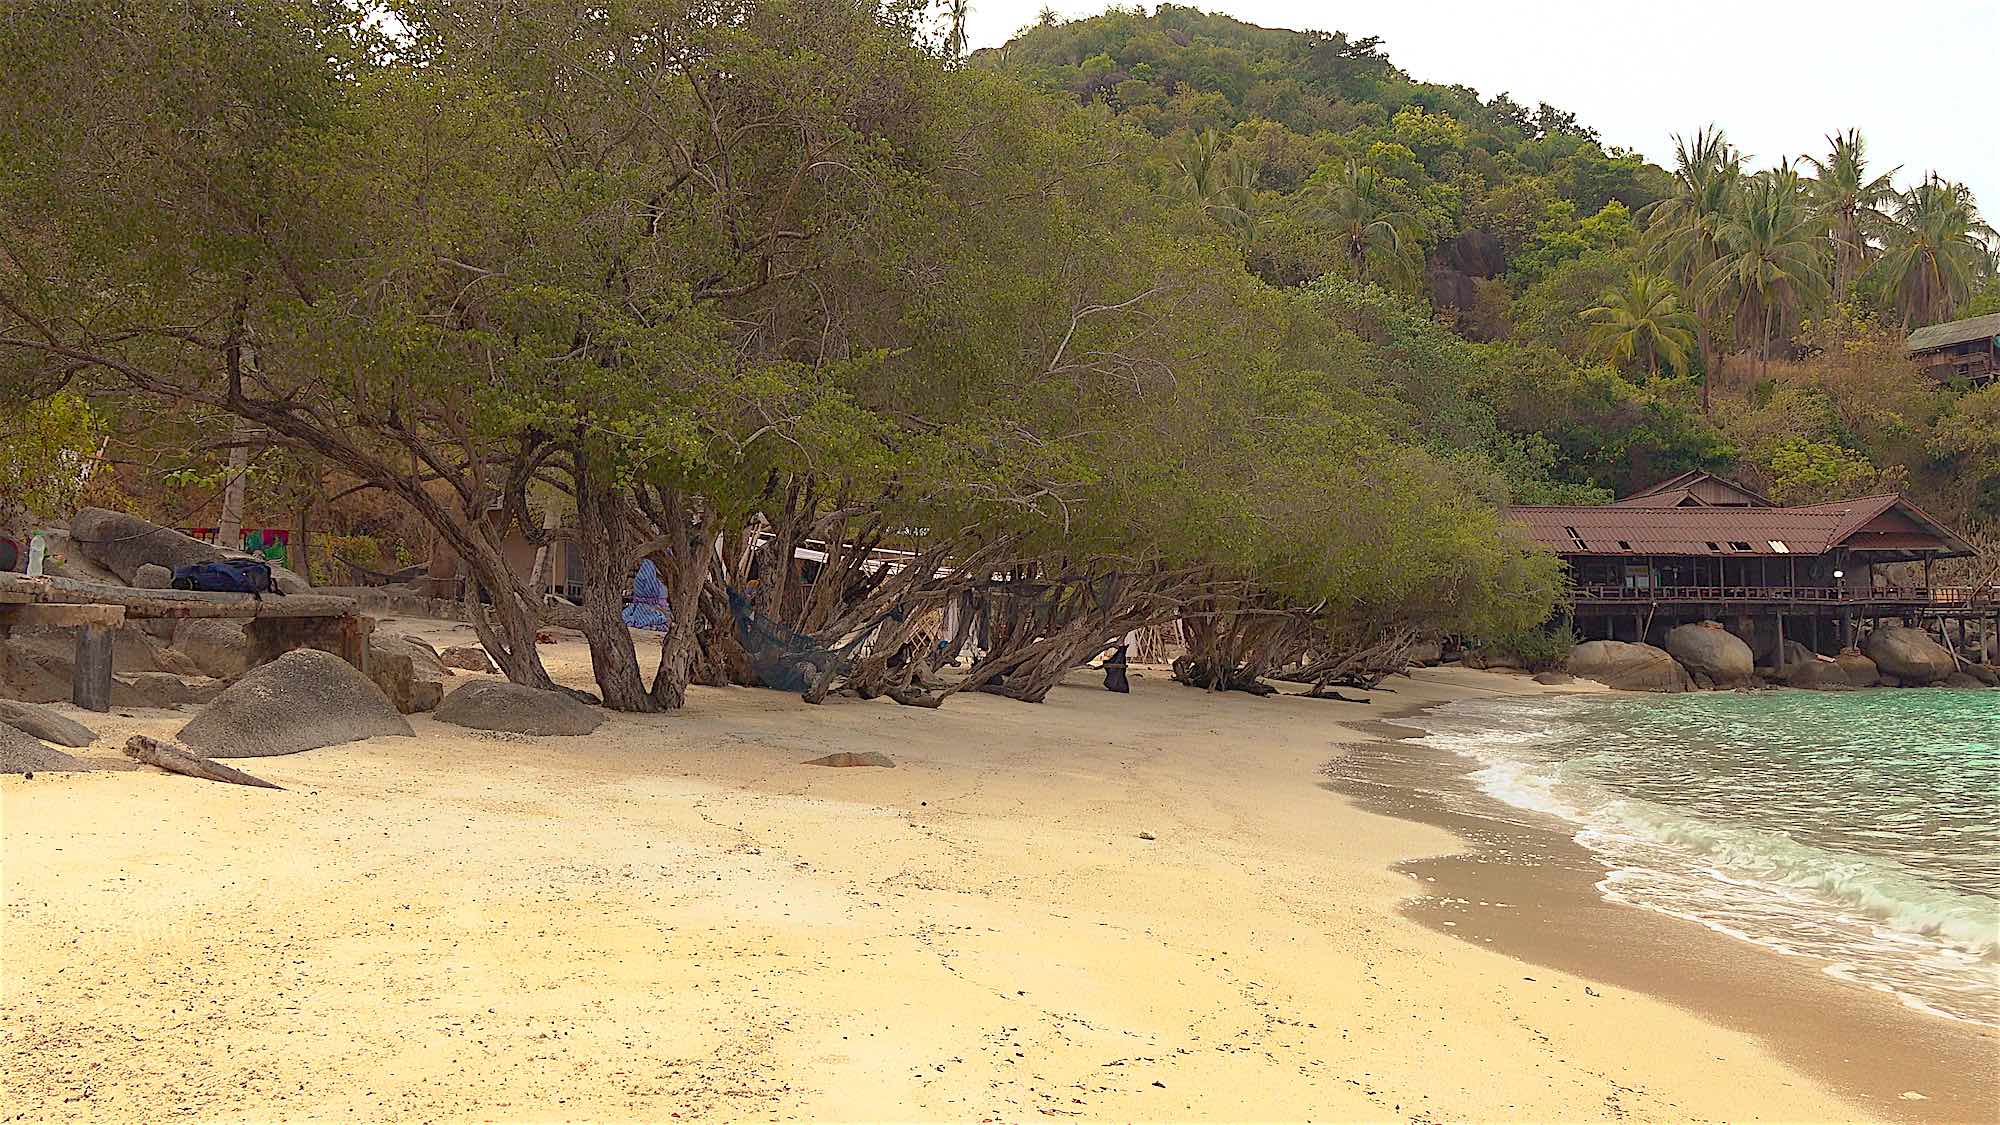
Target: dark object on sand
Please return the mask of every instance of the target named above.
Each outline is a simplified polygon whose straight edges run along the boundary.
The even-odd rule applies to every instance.
[[[195,563],[173,568],[170,587],[180,590],[251,594],[260,597],[266,593],[283,594],[275,586],[271,566],[265,562],[243,559],[221,559]]]
[[[1130,689],[1127,674],[1128,661],[1126,645],[1121,644],[1115,647],[1103,663],[1106,690],[1118,693],[1129,693]]]
[[[894,768],[894,762],[887,756],[878,752],[869,751],[860,753],[850,752],[838,752],[808,761],[802,764],[834,767],[855,767],[868,766]]]
[[[264,788],[282,791],[282,787],[235,769],[189,753],[171,744],[141,735],[134,735],[128,740],[123,753],[136,761],[186,776],[225,783]]]

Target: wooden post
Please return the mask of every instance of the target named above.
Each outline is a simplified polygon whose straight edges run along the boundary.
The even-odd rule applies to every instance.
[[[103,625],[93,624],[80,627],[76,644],[73,679],[73,703],[85,709],[98,712],[108,712],[111,706],[113,650],[112,629]]]

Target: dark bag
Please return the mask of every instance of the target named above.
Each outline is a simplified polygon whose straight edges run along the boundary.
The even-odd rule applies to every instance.
[[[260,596],[266,593],[281,593],[274,585],[270,566],[264,562],[246,559],[224,559],[179,567],[174,570],[171,585],[174,589],[216,592],[246,593]]]

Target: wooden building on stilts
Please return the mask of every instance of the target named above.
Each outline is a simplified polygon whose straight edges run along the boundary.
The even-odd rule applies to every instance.
[[[1537,544],[1562,556],[1569,568],[1577,634],[1582,638],[1660,643],[1667,629],[1689,621],[1715,620],[1746,641],[1761,660],[1792,640],[1826,656],[1855,643],[1858,628],[1886,621],[1937,629],[1951,644],[1985,658],[2000,630],[2000,591],[1934,585],[1933,562],[1976,553],[1969,543],[1897,494],[1809,505],[1781,507],[1735,482],[1693,471],[1603,506],[1516,506],[1509,511]]]

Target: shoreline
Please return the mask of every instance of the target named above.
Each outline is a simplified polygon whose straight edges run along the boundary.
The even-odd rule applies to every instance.
[[[483,734],[415,715],[416,738],[379,738],[242,764],[286,790],[252,790],[138,770],[0,779],[0,1082],[31,1119],[305,1121],[995,1120],[1827,1121],[1864,1113],[1757,1041],[1663,1001],[1446,937],[1401,913],[1413,880],[1397,864],[1463,849],[1446,830],[1369,811],[1317,784],[1329,756],[1366,736],[1366,722],[1456,698],[1521,690],[1508,677],[1449,668],[1393,680],[1372,705],[1191,690],[1137,667],[1128,697],[1079,672],[1042,707],[981,695],[935,711],[838,698],[816,707],[776,692],[696,688],[683,713],[609,717],[595,735],[569,739]],[[93,759],[134,732],[170,737],[189,713],[137,709],[87,718],[101,735]],[[543,651],[562,683],[588,684],[587,651],[568,639]],[[828,752],[886,750],[895,769],[805,766]],[[443,644],[464,640],[459,625],[401,622]]]
[[[1831,977],[1812,959],[1790,956],[1675,915],[1606,899],[1597,887],[1609,868],[1572,836],[1576,827],[1549,814],[1518,808],[1486,793],[1471,779],[1478,765],[1452,751],[1415,742],[1427,733],[1422,720],[1437,704],[1409,708],[1362,725],[1371,737],[1350,745],[1327,769],[1327,786],[1372,811],[1444,829],[1464,843],[1461,851],[1396,864],[1426,889],[1403,904],[1401,914],[1438,932],[1521,960],[1656,997],[1716,1024],[1754,1036],[1781,1058],[1879,1119],[1916,1123],[1990,1121],[2000,1112],[2000,1030],[1915,1010],[1894,995]]]

